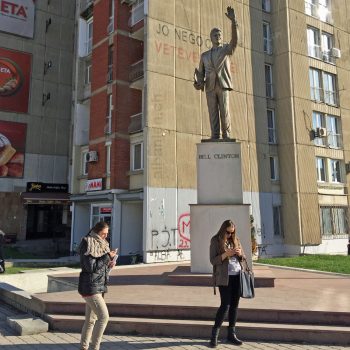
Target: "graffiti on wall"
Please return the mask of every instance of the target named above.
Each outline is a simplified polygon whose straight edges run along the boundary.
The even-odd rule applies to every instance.
[[[154,48],[158,55],[167,56],[173,57],[175,55],[178,59],[190,62],[191,64],[198,65],[200,58],[197,47],[203,48],[206,50],[212,48],[211,39],[202,37],[202,36],[178,27],[171,28],[165,23],[158,23],[155,28],[155,32],[159,39],[155,39],[154,44]],[[169,40],[168,37],[175,37],[176,45],[172,45],[163,40]],[[232,73],[236,73],[236,65],[234,62],[230,62],[230,68]],[[194,46],[193,50],[187,48],[181,45],[181,43],[184,45],[190,44]]]
[[[171,256],[174,251],[168,250],[152,250],[147,252],[154,262],[165,262],[170,260]],[[181,261],[185,259],[185,256],[183,250],[179,249],[178,248],[175,255],[176,255],[175,259],[171,259],[174,260]]]
[[[170,228],[164,227],[160,229],[155,229],[155,228],[151,230],[151,251],[165,251],[170,249],[174,250],[179,249],[190,249],[190,213],[184,213],[179,216],[178,221],[177,227]]]

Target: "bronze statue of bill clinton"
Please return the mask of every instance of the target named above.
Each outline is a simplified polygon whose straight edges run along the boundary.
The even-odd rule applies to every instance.
[[[215,141],[220,138],[220,124],[221,126],[221,133],[223,140],[230,141],[230,133],[229,92],[233,89],[230,68],[230,61],[229,56],[232,55],[236,48],[238,40],[238,34],[237,23],[235,13],[233,7],[228,7],[226,15],[231,21],[232,25],[231,40],[228,44],[222,44],[222,31],[218,28],[213,28],[210,33],[212,48],[202,54],[200,59],[199,68],[195,69],[194,80],[194,87],[198,90],[204,90],[204,86],[205,88],[211,128],[211,140]]]

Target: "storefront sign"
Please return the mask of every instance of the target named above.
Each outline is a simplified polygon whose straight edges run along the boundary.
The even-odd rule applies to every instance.
[[[31,54],[0,48],[0,110],[24,113],[28,113],[28,105],[30,81],[31,69],[31,62],[32,58]],[[0,15],[0,24],[2,19]]]
[[[22,178],[24,171],[25,146],[26,140],[26,134],[27,124],[21,123],[12,122],[4,121],[0,121],[0,177],[7,177]]]
[[[56,184],[36,182],[27,182],[27,186],[26,191],[29,192],[41,193],[45,192],[58,193],[68,193],[68,184]]]
[[[30,38],[33,38],[34,31],[35,11],[35,0],[0,0],[0,31],[2,31]]]
[[[100,214],[111,214],[112,212],[112,208],[110,207],[101,207],[100,210]]]
[[[87,180],[85,188],[86,193],[87,192],[92,191],[96,191],[104,189],[103,188],[103,179],[101,178],[97,178],[99,179],[95,179]]]

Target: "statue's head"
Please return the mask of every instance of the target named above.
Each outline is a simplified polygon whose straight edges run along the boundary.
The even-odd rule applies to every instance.
[[[213,28],[210,33],[210,35],[211,41],[213,45],[220,45],[222,42],[222,33],[221,29],[217,28]]]

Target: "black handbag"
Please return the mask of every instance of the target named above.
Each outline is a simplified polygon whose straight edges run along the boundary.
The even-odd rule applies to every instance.
[[[254,284],[254,275],[253,271],[249,268],[247,261],[243,258],[241,265],[240,278],[240,296],[243,298],[253,298],[255,297]]]

